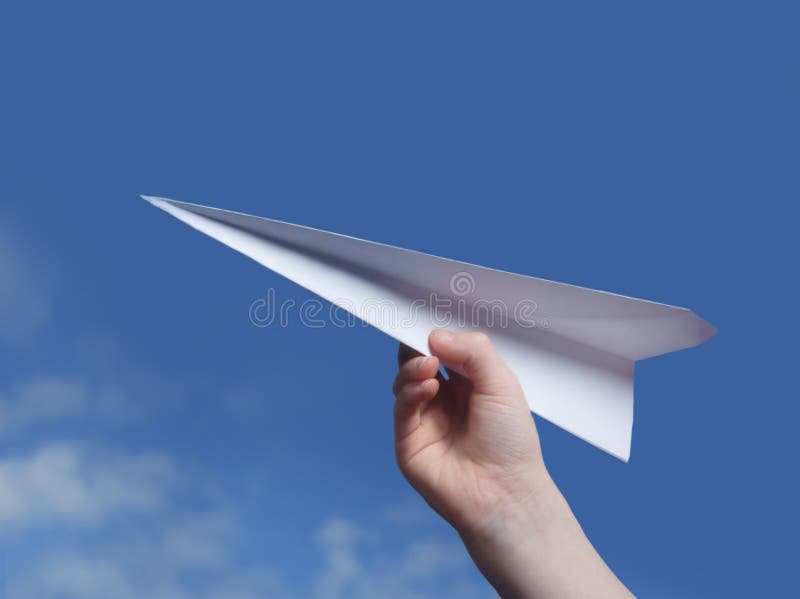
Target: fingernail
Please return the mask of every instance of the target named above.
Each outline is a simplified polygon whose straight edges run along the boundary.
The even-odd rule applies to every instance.
[[[419,369],[423,367],[429,358],[422,356],[424,357],[419,357],[416,359],[415,368]]]
[[[454,339],[454,335],[448,331],[440,329],[433,332],[436,337],[442,341],[446,342],[450,342]]]

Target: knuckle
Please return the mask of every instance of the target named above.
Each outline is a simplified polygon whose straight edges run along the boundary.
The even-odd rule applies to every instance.
[[[480,331],[468,333],[470,341],[476,346],[481,347],[487,347],[491,345],[491,341],[488,335],[483,332]]]

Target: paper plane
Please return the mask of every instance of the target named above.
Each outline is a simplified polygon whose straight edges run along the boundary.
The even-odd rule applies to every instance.
[[[191,226],[331,302],[334,309],[354,315],[425,355],[430,353],[427,335],[438,327],[454,331],[479,330],[487,333],[522,385],[531,411],[590,443],[625,461],[629,459],[633,418],[633,378],[635,361],[701,344],[716,332],[715,328],[688,309],[497,270],[329,232],[235,212],[154,197],[141,197]]]

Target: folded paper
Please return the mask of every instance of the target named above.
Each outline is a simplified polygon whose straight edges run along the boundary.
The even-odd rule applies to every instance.
[[[686,309],[532,277],[510,273],[293,224],[161,198],[141,196],[148,201],[196,229],[242,253],[424,354],[429,354],[428,335],[435,328],[485,331],[520,381],[532,412],[625,461],[629,459],[633,416],[634,361],[701,344],[715,333],[714,327]]]

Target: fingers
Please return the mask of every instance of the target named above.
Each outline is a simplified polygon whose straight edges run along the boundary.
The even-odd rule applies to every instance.
[[[416,429],[420,423],[420,410],[425,403],[435,397],[439,389],[439,381],[435,378],[438,372],[439,360],[435,357],[422,355],[401,344],[398,357],[401,366],[394,383],[393,390],[396,396],[396,400],[394,408],[395,434],[396,439],[401,440]]]
[[[418,428],[421,422],[421,410],[424,405],[435,397],[439,389],[439,380],[431,378],[420,381],[412,381],[407,383],[397,392],[394,410],[394,425],[396,441],[401,441]]]
[[[481,332],[453,333],[442,329],[431,332],[429,343],[432,351],[446,367],[465,373],[472,383],[476,392],[492,395],[521,395],[521,390],[515,376],[507,366],[495,349],[488,336]]]
[[[422,381],[437,376],[439,363],[438,358],[430,356],[426,357],[419,354],[402,363],[393,385],[393,393],[397,394],[406,383],[414,381]]]

